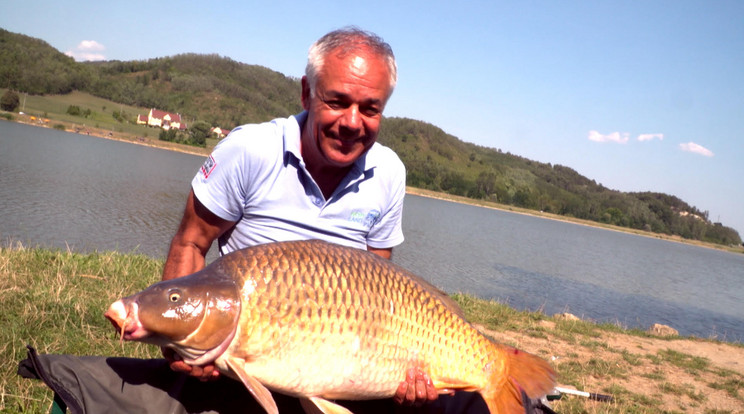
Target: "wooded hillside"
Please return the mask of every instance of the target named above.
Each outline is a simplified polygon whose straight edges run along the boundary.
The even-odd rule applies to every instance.
[[[566,166],[537,162],[499,150],[464,142],[431,124],[406,118],[385,118],[378,141],[396,150],[406,166],[408,185],[438,191],[621,226],[727,245],[741,245],[741,237],[734,229],[710,221],[707,213],[674,196],[660,193],[625,193],[609,189]],[[77,89],[117,103],[181,113],[190,123],[198,122],[229,129],[244,123],[260,122],[301,112],[299,80],[260,66],[243,64],[217,55],[188,54],[150,59],[146,61],[79,63],[57,51],[44,41],[0,29],[0,87],[31,94],[65,94]],[[135,118],[125,120],[134,124]]]

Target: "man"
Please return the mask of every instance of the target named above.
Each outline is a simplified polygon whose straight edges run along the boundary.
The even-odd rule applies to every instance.
[[[171,243],[163,274],[164,280],[190,274],[204,267],[206,254],[214,240],[218,240],[221,254],[261,243],[303,239],[320,239],[368,250],[390,260],[393,247],[403,242],[401,219],[405,186],[405,168],[395,153],[376,143],[382,113],[396,83],[397,71],[391,47],[375,35],[355,29],[343,29],[326,34],[311,47],[305,75],[302,80],[302,104],[305,112],[295,116],[258,125],[247,125],[237,128],[218,145],[194,178],[181,223]],[[422,372],[409,372],[394,398],[401,403],[420,403],[438,397],[430,381]],[[214,366],[190,367],[168,350],[164,350],[172,368],[206,380],[219,376]]]

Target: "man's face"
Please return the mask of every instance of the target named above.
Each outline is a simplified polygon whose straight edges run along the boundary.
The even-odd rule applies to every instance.
[[[378,57],[364,52],[350,53],[340,58],[333,51],[327,56],[317,79],[314,97],[310,93],[310,85],[305,77],[302,82],[302,106],[309,112],[303,133],[303,139],[307,139],[302,148],[311,153],[302,155],[331,167],[345,167],[350,165],[371,147],[376,141],[383,109],[390,94],[389,72],[384,61]]]

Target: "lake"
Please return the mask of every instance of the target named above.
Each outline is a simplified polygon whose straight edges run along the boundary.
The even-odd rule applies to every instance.
[[[584,318],[644,328],[654,323],[668,324],[684,334],[740,342],[744,337],[744,306],[740,306],[744,290],[744,255],[503,211],[410,195],[406,197],[404,212],[405,243],[396,248],[393,260],[448,292],[466,292],[485,299],[496,299],[519,309],[541,310],[548,314],[568,312]],[[32,126],[0,121],[0,239],[4,245],[10,242],[84,252],[113,250],[140,253],[163,259],[179,221],[192,178],[204,157]],[[213,248],[207,260],[218,257]]]

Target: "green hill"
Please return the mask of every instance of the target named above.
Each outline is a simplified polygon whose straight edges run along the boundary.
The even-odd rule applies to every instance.
[[[244,64],[216,55],[188,54],[150,59],[145,61],[78,63],[40,40],[0,29],[0,87],[35,95],[49,94],[75,96],[72,91],[84,92],[111,102],[109,111],[120,106],[119,111],[112,110],[117,122],[134,125],[137,109],[155,108],[181,114],[189,125],[218,126],[229,129],[241,124],[265,121],[301,111],[299,80],[261,66]],[[379,141],[395,150],[406,165],[410,186],[605,223],[727,245],[741,245],[741,237],[734,229],[709,221],[708,214],[674,196],[660,193],[625,193],[609,189],[565,166],[537,162],[498,150],[464,142],[431,124],[406,118],[384,118]],[[100,116],[109,117],[105,112],[106,105],[99,104],[103,109]]]
[[[190,118],[229,128],[242,124],[270,120],[281,114],[299,113],[302,109],[300,105],[300,81],[263,67],[238,63],[228,58],[215,55],[185,54],[171,57],[159,58],[143,61],[121,62],[117,61],[82,63],[96,75],[84,90],[94,95],[126,104],[180,113]]]

